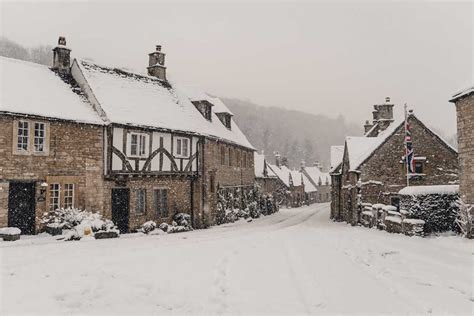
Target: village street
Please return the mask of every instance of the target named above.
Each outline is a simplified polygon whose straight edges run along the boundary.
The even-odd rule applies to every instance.
[[[329,220],[329,204],[316,204],[298,209],[283,209],[278,213],[249,222],[244,221],[203,230],[178,234],[147,236],[139,234],[122,235],[119,239],[60,242],[51,237],[35,236],[11,243],[0,242],[1,286],[0,315],[30,314],[85,314],[90,315],[123,314],[242,314],[327,314],[344,313],[367,314],[471,314],[473,301],[472,290],[472,241],[453,236],[425,238],[403,236],[340,223],[334,223]]]

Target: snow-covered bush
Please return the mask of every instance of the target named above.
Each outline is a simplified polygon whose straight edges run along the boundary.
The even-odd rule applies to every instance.
[[[159,229],[163,231],[164,232],[168,232],[169,226],[167,223],[162,223],[159,225]]]
[[[434,192],[423,191],[419,188],[414,188],[417,192],[408,191],[408,194],[403,194],[404,190],[400,191],[401,196],[400,203],[400,207],[408,212],[407,217],[418,219],[425,221],[424,229],[426,234],[427,233],[450,231],[457,231],[459,230],[456,223],[456,218],[459,208],[457,201],[459,197],[457,193],[440,192],[439,194],[433,193]]]
[[[146,234],[147,234],[156,229],[157,225],[156,222],[152,221],[148,221],[141,225],[140,230],[142,232]]]
[[[456,223],[460,230],[463,237],[469,238],[473,238],[474,223],[473,222],[474,205],[467,204],[465,203],[461,200],[459,200],[459,209],[456,220]]]
[[[93,235],[93,233],[101,231],[107,231],[118,230],[111,220],[103,219],[101,214],[82,210],[74,208],[70,208],[66,209],[59,209],[44,213],[40,223],[51,229],[56,229],[61,228],[66,235],[65,240],[76,240],[79,236],[79,240],[83,235]]]
[[[189,214],[185,213],[178,213],[173,216],[173,220],[176,222],[177,226],[183,226],[189,228],[191,231],[192,229],[191,221],[191,217]]]

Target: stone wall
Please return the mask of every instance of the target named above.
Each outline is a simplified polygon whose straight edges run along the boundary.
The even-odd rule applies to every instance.
[[[103,154],[103,127],[62,121],[52,121],[30,117],[24,119],[30,122],[30,129],[34,122],[41,122],[47,125],[47,151],[43,153],[19,153],[15,150],[16,142],[16,131],[18,120],[23,118],[4,115],[0,115],[0,188],[0,227],[7,226],[8,222],[8,205],[9,181],[28,181],[35,182],[36,192],[36,225],[39,229],[39,218],[49,208],[48,193],[42,198],[40,197],[41,183],[68,181],[75,184],[75,207],[91,210],[102,210],[103,206],[102,191]]]
[[[202,221],[204,226],[215,225],[217,216],[217,188],[237,186],[253,186],[255,181],[254,166],[254,158],[253,151],[237,146],[214,140],[206,139],[205,141],[202,161],[203,165],[202,182],[204,192],[202,197],[203,211]]]
[[[474,204],[474,94],[470,94],[469,96],[461,99],[456,102],[457,118],[458,142],[459,146],[459,159],[461,175],[460,178],[460,195],[462,196],[466,203]]]
[[[112,188],[130,188],[129,221],[129,225],[130,231],[134,231],[147,221],[153,220],[158,224],[165,222],[171,224],[175,213],[186,213],[193,216],[191,204],[192,200],[191,195],[191,179],[187,177],[173,176],[162,176],[160,177],[142,177],[130,178],[118,181],[109,180],[104,182],[104,214],[108,219],[112,218],[112,209],[111,204]],[[156,213],[154,208],[153,193],[154,189],[168,189],[168,216],[163,217]],[[136,209],[137,203],[137,189],[146,189],[146,199],[145,212],[141,213],[137,213]]]

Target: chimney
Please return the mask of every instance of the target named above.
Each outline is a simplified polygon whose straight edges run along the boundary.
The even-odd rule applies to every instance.
[[[383,104],[378,105],[379,115],[379,125],[380,131],[382,131],[388,128],[390,124],[394,121],[393,116],[393,110],[394,104],[390,102],[390,97],[386,97],[385,99],[385,103]]]
[[[162,51],[161,53],[162,46],[160,45],[156,45],[156,50],[153,52],[149,54],[149,66],[147,67],[148,73],[148,75],[153,76],[161,80],[167,81],[166,80],[166,74],[165,59],[165,55]]]
[[[364,125],[364,131],[365,135],[369,130],[371,130],[374,125],[369,123],[369,119],[368,121],[367,119]]]
[[[58,40],[58,44],[57,46],[53,48],[53,64],[52,69],[60,73],[70,74],[70,54],[71,50],[70,49],[66,47],[66,41],[65,37],[61,36],[60,36]]]
[[[372,111],[373,117],[373,123],[374,125],[378,123],[379,117],[379,109],[378,105],[374,105],[374,110]]]
[[[284,166],[288,167],[289,165],[288,166],[288,161],[287,157],[282,157],[281,160],[281,165]]]
[[[305,166],[305,161],[303,160],[302,159],[300,164],[301,164],[300,168],[301,166],[301,170],[304,170]]]
[[[279,169],[281,165],[281,157],[279,153],[277,152],[275,152],[275,164]]]

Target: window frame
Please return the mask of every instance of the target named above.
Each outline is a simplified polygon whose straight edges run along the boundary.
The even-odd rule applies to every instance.
[[[154,188],[153,191],[153,209],[155,216],[160,218],[164,218],[169,216],[169,204],[168,206],[169,189],[167,188]]]
[[[140,189],[136,189],[135,198],[135,203],[136,201],[135,208],[135,214],[138,215],[142,215],[146,214],[146,202],[147,198],[146,189],[142,188],[138,188]]]
[[[18,120],[16,126],[16,151],[20,153],[28,153],[30,148],[29,144],[30,140],[30,121],[24,120]],[[26,124],[26,129],[24,126],[24,125],[20,127],[20,123],[21,124]],[[20,143],[24,145],[20,147]],[[26,130],[26,134],[25,136],[24,132]],[[20,142],[20,138],[23,140]],[[24,142],[24,141],[26,137],[26,142]],[[26,144],[26,148],[22,148],[24,147]],[[22,131],[20,134],[20,130]]]
[[[220,152],[220,157],[221,165],[226,165],[226,150],[225,146],[221,145]]]
[[[49,186],[49,210],[52,211],[56,210],[61,208],[61,184],[57,182],[53,183],[50,183]],[[57,200],[57,204],[57,207],[54,207],[56,204],[53,200]],[[57,186],[57,189],[53,189],[53,186]],[[53,192],[57,192],[57,196],[56,194],[53,194]]]
[[[191,153],[190,154],[190,150],[191,146],[190,147],[191,140],[189,137],[185,137],[178,136],[174,137],[174,150],[173,148],[174,153],[174,157],[179,158],[189,158]]]
[[[145,133],[134,132],[130,132],[129,135],[128,154],[129,157],[140,158],[147,157],[148,153],[149,137],[149,135]],[[134,140],[135,137],[135,142]]]
[[[74,208],[75,204],[75,184],[73,183],[65,183],[64,185],[63,194],[64,202],[63,206],[65,209],[70,208]],[[71,199],[69,203],[67,199]],[[67,194],[70,193],[71,193],[71,195]]]
[[[46,151],[46,124],[43,122],[33,122],[33,151],[36,153],[45,153]],[[40,150],[37,149],[37,140],[42,140],[42,149]],[[37,136],[37,125],[42,126],[42,130],[39,130],[39,132],[42,132],[42,136]]]

